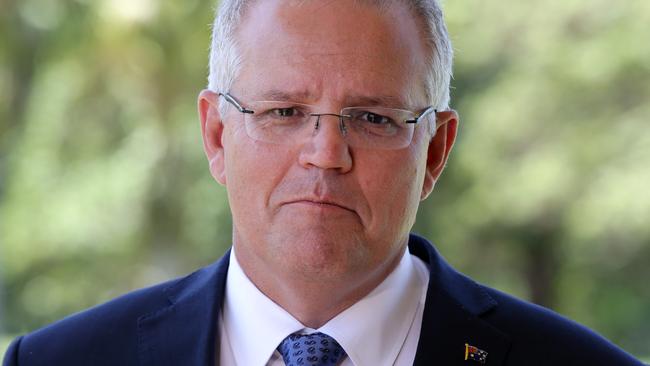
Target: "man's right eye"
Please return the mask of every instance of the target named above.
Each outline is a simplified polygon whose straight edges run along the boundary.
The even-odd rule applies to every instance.
[[[271,114],[278,117],[292,117],[297,115],[297,112],[295,108],[278,108],[271,110]]]

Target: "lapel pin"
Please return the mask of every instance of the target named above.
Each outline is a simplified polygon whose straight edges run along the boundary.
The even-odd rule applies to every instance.
[[[465,347],[465,360],[472,360],[485,365],[487,357],[488,353],[487,352],[476,347],[468,344],[466,342]]]

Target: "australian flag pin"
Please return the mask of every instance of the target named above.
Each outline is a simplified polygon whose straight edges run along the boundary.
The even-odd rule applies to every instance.
[[[465,360],[472,360],[485,365],[487,357],[488,353],[487,352],[476,347],[468,344],[466,342],[465,347]]]

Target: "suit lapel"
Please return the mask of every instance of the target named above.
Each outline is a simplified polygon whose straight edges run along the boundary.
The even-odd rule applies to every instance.
[[[218,352],[217,334],[219,314],[224,292],[230,252],[227,252],[219,261],[212,265],[204,268],[177,282],[165,290],[169,301],[169,306],[141,316],[138,320],[138,331],[140,364],[144,366],[185,365],[192,366],[215,365]]]
[[[430,276],[418,348],[414,365],[419,366],[442,365],[481,365],[478,361],[466,360],[466,344],[487,352],[486,365],[502,365],[510,346],[509,337],[481,319],[480,316],[494,309],[498,304],[478,284],[451,268],[425,239],[412,235],[409,244],[410,252],[429,264]]]
[[[465,345],[469,344],[488,353],[485,365],[502,365],[510,346],[509,337],[479,318],[498,305],[478,284],[451,268],[425,239],[412,235],[409,242],[410,252],[429,264],[430,275],[420,337],[414,366],[446,365],[444,366],[481,364],[465,358]],[[168,295],[169,306],[141,316],[138,320],[139,354],[141,366],[189,365],[215,365],[219,345],[217,339],[218,320],[224,292],[230,252],[227,252],[219,261],[181,280],[165,290]]]

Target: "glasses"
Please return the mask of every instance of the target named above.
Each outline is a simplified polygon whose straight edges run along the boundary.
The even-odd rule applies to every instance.
[[[352,147],[378,149],[399,149],[407,147],[412,141],[416,124],[431,115],[436,116],[437,111],[430,106],[418,114],[408,110],[379,107],[345,107],[338,114],[330,113],[314,113],[315,107],[311,105],[282,101],[257,101],[248,103],[246,108],[229,93],[219,93],[224,99],[235,107],[242,115],[246,131],[249,137],[259,141],[287,145],[294,144],[298,141],[304,141],[315,135],[320,128],[322,116],[338,117],[339,128],[348,145]],[[440,126],[436,120],[436,129]]]

